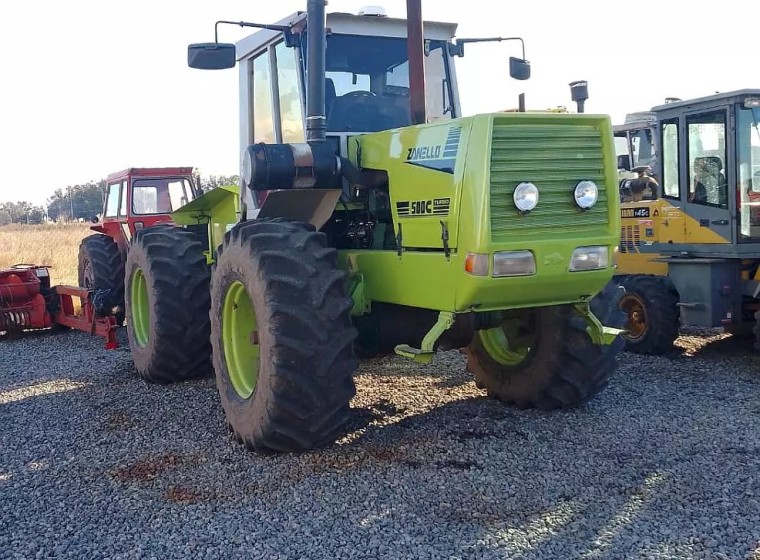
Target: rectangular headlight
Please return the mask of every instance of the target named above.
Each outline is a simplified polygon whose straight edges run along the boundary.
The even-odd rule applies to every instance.
[[[571,272],[576,271],[597,270],[607,268],[609,261],[609,252],[607,246],[589,246],[585,247],[580,247],[575,249],[571,257],[569,269]]]
[[[531,251],[523,250],[525,251],[514,251],[496,252],[493,256],[493,277],[520,276],[535,274],[536,268],[535,257]]]

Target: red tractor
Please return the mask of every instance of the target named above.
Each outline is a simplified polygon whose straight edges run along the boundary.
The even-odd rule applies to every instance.
[[[0,332],[10,333],[30,329],[46,329],[57,325],[90,332],[106,339],[105,347],[110,350],[118,347],[116,332],[116,319],[113,315],[101,316],[96,312],[99,305],[97,295],[82,287],[62,285],[51,286],[49,267],[36,265],[19,264],[7,269],[0,269]],[[79,310],[74,303],[79,299]]]
[[[98,311],[113,313],[119,325],[123,323],[124,279],[124,266],[130,240],[137,230],[172,221],[169,214],[194,199],[199,193],[199,189],[194,183],[191,167],[131,168],[107,176],[107,194],[101,220],[93,219],[97,224],[89,228],[98,233],[85,237],[80,244],[78,262],[78,285],[97,292],[100,300],[106,308]]]

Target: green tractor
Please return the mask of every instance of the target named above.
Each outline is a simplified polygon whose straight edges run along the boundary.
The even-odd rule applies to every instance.
[[[135,234],[126,264],[126,308],[130,346],[138,373],[153,382],[180,381],[213,371],[229,428],[244,446],[255,451],[296,452],[328,445],[344,435],[355,390],[353,376],[360,358],[396,354],[426,365],[437,350],[461,350],[479,387],[506,403],[549,410],[576,406],[595,396],[607,385],[623,343],[620,333],[626,317],[616,308],[619,295],[611,282],[620,223],[612,127],[606,115],[507,113],[461,116],[454,61],[471,39],[454,39],[456,24],[422,22],[419,0],[410,2],[407,21],[372,12],[325,14],[325,0],[309,0],[308,8],[273,25],[228,22],[262,29],[235,45],[216,42],[189,45],[188,65],[202,69],[239,68],[242,158],[240,188],[217,188],[171,214],[175,224],[144,229]],[[512,78],[528,79],[531,68],[523,56],[509,59]]]

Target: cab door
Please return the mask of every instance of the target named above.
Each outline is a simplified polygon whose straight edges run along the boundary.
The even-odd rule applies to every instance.
[[[683,120],[683,133],[682,160],[680,179],[685,198],[682,202],[686,220],[686,244],[721,244],[734,242],[736,227],[734,216],[736,204],[733,185],[734,179],[728,157],[730,140],[728,112],[725,107],[707,109],[686,114]]]

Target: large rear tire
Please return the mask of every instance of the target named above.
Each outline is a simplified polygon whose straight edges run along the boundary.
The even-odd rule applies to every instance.
[[[238,439],[250,450],[268,452],[299,452],[330,444],[343,434],[350,412],[349,404],[356,391],[352,375],[358,364],[352,348],[356,333],[350,319],[351,300],[346,294],[346,273],[337,268],[337,251],[326,244],[326,236],[307,224],[276,220],[243,221],[227,233],[213,268],[211,294],[211,324],[214,367],[217,385],[229,426]]]
[[[96,307],[95,311],[100,315],[113,314],[116,318],[117,324],[122,325],[125,316],[124,305],[124,261],[116,243],[111,237],[101,234],[94,234],[84,238],[80,243],[78,258],[78,285],[93,290]]]
[[[522,408],[535,408],[550,410],[574,407],[583,404],[604,390],[617,366],[616,358],[625,344],[619,335],[611,345],[595,345],[587,333],[585,320],[576,313],[571,305],[561,305],[528,310],[518,325],[513,321],[505,321],[500,327],[476,332],[472,342],[465,350],[468,371],[474,374],[478,387],[485,389],[489,396]],[[591,310],[604,326],[622,328],[626,318],[616,305],[620,296],[618,287],[611,283],[591,301]]]
[[[647,275],[624,275],[616,281],[626,289],[620,300],[620,307],[627,316],[626,327],[627,332],[623,337],[626,344],[626,350],[636,353],[652,355],[662,355],[671,352],[679,335],[680,323],[679,298],[678,293],[670,280],[666,277]]]
[[[179,227],[164,224],[137,231],[130,246],[126,263],[126,314],[129,343],[135,367],[141,377],[151,382],[168,383],[206,376],[211,372],[210,354],[209,295],[210,272],[203,252],[205,248],[198,235]]]

